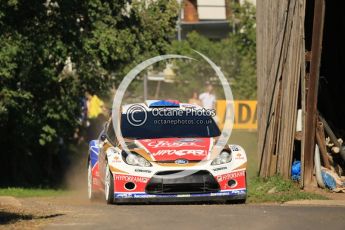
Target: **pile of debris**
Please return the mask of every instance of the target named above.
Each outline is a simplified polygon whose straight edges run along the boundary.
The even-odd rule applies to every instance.
[[[337,138],[333,131],[330,127],[326,120],[322,117],[318,116],[316,131],[316,140],[314,160],[314,173],[318,186],[322,188],[327,188],[334,192],[345,192],[345,143],[341,138]],[[301,177],[301,162],[296,160],[292,163],[291,172],[291,176],[294,181],[299,181]]]
[[[337,138],[327,122],[323,117],[319,116],[317,124],[316,133],[316,140],[317,144],[315,150],[314,163],[315,161],[315,174],[317,181],[318,185],[322,188],[328,188],[333,191],[338,192],[345,192],[345,146],[343,145],[344,141],[340,138]]]

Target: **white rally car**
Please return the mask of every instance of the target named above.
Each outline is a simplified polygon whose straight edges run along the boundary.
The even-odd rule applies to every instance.
[[[244,149],[237,145],[226,145],[222,151],[213,157],[211,153],[214,146],[221,133],[212,116],[208,114],[204,115],[188,113],[188,108],[203,109],[195,105],[179,103],[175,101],[160,101],[149,104],[136,104],[122,106],[122,115],[116,118],[120,120],[122,136],[129,151],[125,151],[123,147],[116,138],[111,118],[107,123],[99,139],[90,142],[88,161],[88,195],[91,200],[98,194],[103,193],[107,203],[124,203],[156,201],[168,202],[185,201],[227,201],[246,202],[246,170],[247,158]],[[139,106],[145,110],[132,109],[134,106]],[[140,121],[140,125],[132,123]]]

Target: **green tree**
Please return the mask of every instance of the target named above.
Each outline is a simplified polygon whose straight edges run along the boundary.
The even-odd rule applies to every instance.
[[[78,118],[81,112],[80,100],[86,89],[105,97],[110,86],[121,81],[124,73],[134,64],[150,56],[165,53],[174,31],[177,14],[177,2],[158,0],[148,4],[144,1],[114,0],[37,0],[33,1],[17,0],[0,0],[0,112],[0,143],[2,147],[0,158],[2,164],[0,185],[36,184],[50,185],[59,181],[66,166],[67,146],[73,142],[73,133],[78,124]]]
[[[236,49],[235,53],[238,58],[239,68],[236,75],[234,75],[233,86],[234,94],[238,96],[241,99],[256,99],[256,92],[257,88],[256,79],[256,17],[255,19],[256,11],[255,6],[250,3],[246,1],[241,5],[237,4],[234,5],[234,17],[231,22],[231,24],[235,25],[235,33],[230,34],[230,41],[231,39]]]

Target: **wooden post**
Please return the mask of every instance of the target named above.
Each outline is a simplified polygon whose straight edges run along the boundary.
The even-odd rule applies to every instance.
[[[314,11],[313,25],[312,42],[311,57],[310,72],[310,78],[307,85],[308,91],[306,97],[306,109],[305,126],[304,159],[304,187],[308,187],[312,186],[313,176],[314,162],[315,140],[316,129],[317,121],[317,105],[318,89],[319,75],[321,56],[322,43],[324,22],[325,2],[324,0],[315,0]]]

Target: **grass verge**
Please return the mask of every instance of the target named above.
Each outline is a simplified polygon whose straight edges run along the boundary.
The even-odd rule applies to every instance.
[[[36,188],[13,188],[9,187],[11,188],[0,188],[0,196],[4,196],[23,197],[36,197],[53,196],[57,196],[62,195],[67,193],[67,191],[63,190],[46,189]]]
[[[248,180],[248,202],[251,203],[274,202],[278,202],[280,203],[292,200],[302,200],[309,199],[328,200],[325,196],[308,192],[305,192],[299,188],[297,184],[293,181],[285,180],[280,176],[274,176],[269,178],[265,179],[254,177]]]

